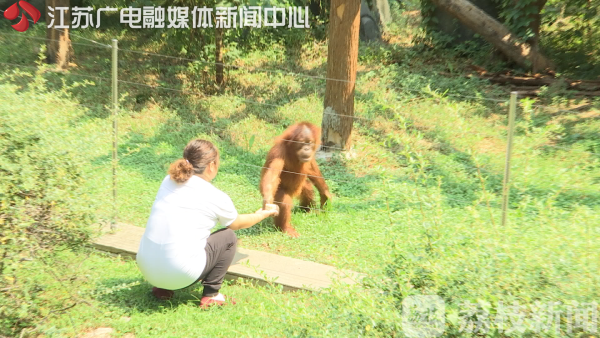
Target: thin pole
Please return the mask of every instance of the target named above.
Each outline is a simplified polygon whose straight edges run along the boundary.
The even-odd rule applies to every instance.
[[[116,229],[117,207],[117,160],[117,121],[118,99],[118,43],[117,39],[112,39],[112,99],[113,121],[113,159],[112,163],[113,175],[113,215],[112,219],[111,230]]]
[[[509,195],[509,185],[510,163],[514,131],[515,119],[516,112],[517,92],[511,92],[509,110],[509,114],[508,135],[506,157],[504,174],[503,189],[502,221],[503,228],[506,224],[507,218],[507,214]]]

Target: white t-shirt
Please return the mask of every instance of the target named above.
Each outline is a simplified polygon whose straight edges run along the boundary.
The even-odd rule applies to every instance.
[[[140,244],[136,259],[138,265],[146,280],[155,287],[171,290],[176,290],[189,286],[199,278],[206,264],[206,258],[205,247],[212,228],[219,222],[222,226],[228,226],[237,218],[238,214],[230,197],[200,177],[192,176],[187,182],[180,184],[172,180],[167,176],[163,181],[156,196],[146,228]]]

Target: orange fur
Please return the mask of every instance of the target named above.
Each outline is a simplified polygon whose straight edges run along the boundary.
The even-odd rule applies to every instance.
[[[264,167],[261,172],[260,191],[263,198],[263,204],[274,203],[278,205],[280,209],[279,215],[275,217],[275,224],[282,231],[296,238],[298,234],[290,223],[293,198],[300,197],[302,207],[307,208],[314,206],[314,199],[313,185],[319,190],[322,208],[331,196],[329,189],[320,171],[314,156],[320,144],[320,129],[306,121],[292,125],[276,138],[275,144],[269,151]],[[303,143],[308,143],[312,145],[310,161],[303,163],[299,160],[300,148],[304,147]]]

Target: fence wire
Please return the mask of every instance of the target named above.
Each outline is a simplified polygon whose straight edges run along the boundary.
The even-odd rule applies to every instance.
[[[211,97],[217,95],[207,95],[201,92],[146,84],[138,82],[122,80],[118,80],[119,83],[129,85],[146,87],[158,90],[163,90],[187,94],[199,95],[205,97]],[[253,68],[254,69],[247,68],[253,71],[276,72],[283,73],[287,75],[304,77],[321,80],[348,82],[355,82],[345,80],[322,77],[315,76],[275,69]],[[184,58],[154,53],[124,49],[120,49],[121,51],[174,59],[196,62],[201,62],[215,65],[219,63],[205,61],[196,59]],[[443,93],[441,97],[454,97],[466,99],[486,100],[493,102],[508,102],[508,100]],[[271,104],[262,102],[249,100],[242,97],[235,97],[241,99],[243,103],[252,104],[275,108],[283,108],[282,105]],[[348,118],[373,121],[378,118],[372,118],[353,115],[342,115],[333,113],[323,112],[324,115],[329,114]],[[88,78],[111,81],[111,78],[67,72],[66,75],[78,76]],[[329,179],[325,177],[302,174],[309,177],[322,179],[337,182],[352,182],[356,180],[349,180]],[[576,111],[560,109],[541,105],[536,105],[533,107],[548,109],[569,113],[573,113]],[[105,45],[96,41],[80,37],[81,38],[92,42],[96,45],[82,44],[86,46],[111,48],[111,45]],[[0,64],[33,69],[37,69],[39,67],[12,63],[0,62]],[[243,162],[238,162],[239,164],[253,168],[271,170],[270,168]],[[107,106],[94,106],[79,104],[75,104],[79,106],[96,109],[105,109],[111,111]],[[477,167],[466,167],[466,169],[476,170],[493,174],[482,166]],[[411,89],[401,88],[404,90],[420,94],[426,94],[426,92]],[[553,145],[543,145],[560,149],[571,150],[570,148]],[[343,151],[344,149],[338,147],[322,146],[325,148],[330,148]],[[21,37],[43,40],[48,39],[26,36]],[[228,131],[226,130],[212,127],[208,127],[214,130]],[[298,141],[290,140],[282,140],[288,142],[304,143]],[[284,172],[294,174],[301,174],[300,173],[282,170]],[[228,67],[243,68],[243,67],[228,65]],[[464,199],[452,199],[457,201],[464,202]],[[16,36],[16,34],[12,34],[0,33],[0,34]],[[322,210],[318,208],[309,208],[316,210]],[[593,154],[598,154],[591,152],[587,152]]]
[[[69,36],[73,36],[92,43],[98,46],[101,46],[107,48],[111,48],[111,46],[107,44],[101,43],[97,41],[83,37],[77,34],[75,34],[71,31],[66,31],[62,29],[54,28],[51,29],[57,30],[69,35]],[[28,21],[35,24],[35,23],[32,19],[27,18]],[[4,13],[6,11],[4,10],[0,10],[0,12]],[[18,35],[22,37],[28,37],[25,35]],[[60,41],[58,40],[49,40],[52,41]]]

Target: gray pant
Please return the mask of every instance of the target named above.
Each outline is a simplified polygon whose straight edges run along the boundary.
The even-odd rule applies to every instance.
[[[235,256],[237,245],[237,238],[233,230],[226,228],[214,232],[209,237],[205,248],[207,259],[206,265],[198,281],[202,280],[203,288],[203,297],[213,297],[218,295],[220,289],[225,275]]]

